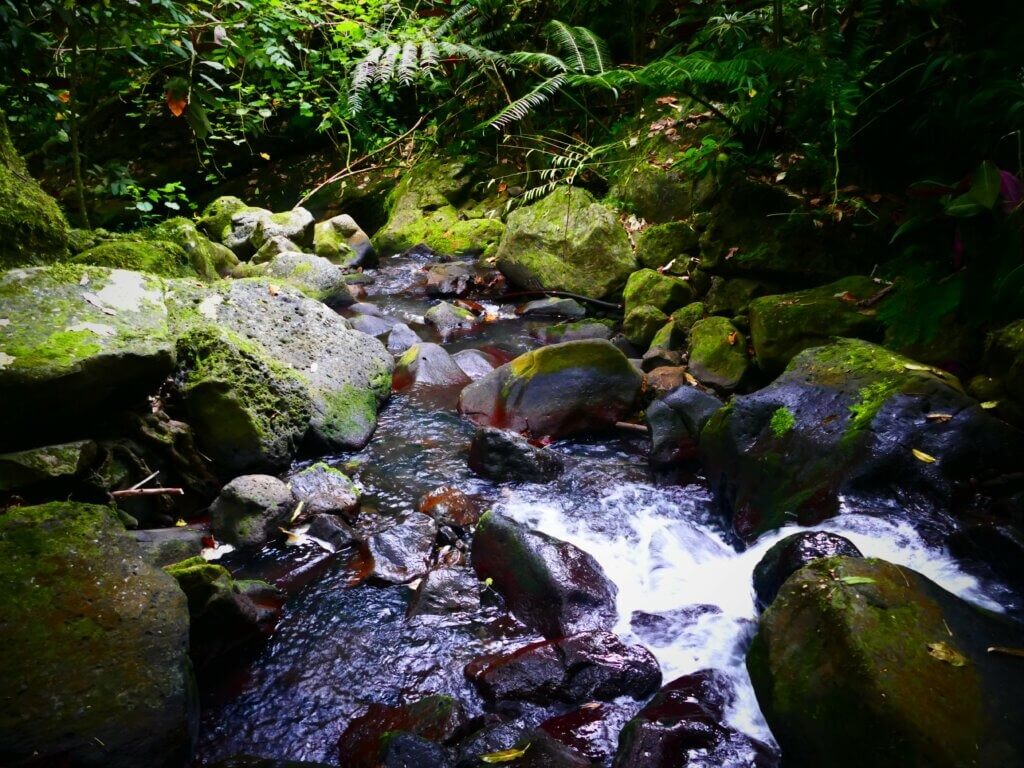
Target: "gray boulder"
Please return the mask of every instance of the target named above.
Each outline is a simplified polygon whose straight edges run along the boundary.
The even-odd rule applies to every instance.
[[[220,494],[210,507],[211,529],[218,539],[238,547],[257,547],[278,536],[280,528],[287,527],[296,505],[296,501],[289,487],[275,477],[264,475],[246,475],[234,479],[222,489]]]

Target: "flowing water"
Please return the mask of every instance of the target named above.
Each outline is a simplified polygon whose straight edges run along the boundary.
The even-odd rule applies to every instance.
[[[475,477],[466,466],[466,449],[474,428],[456,413],[457,391],[416,389],[396,394],[382,410],[377,434],[363,451],[325,459],[348,470],[363,488],[363,516],[398,519],[414,512],[420,496],[442,485],[453,485],[502,513],[592,553],[618,587],[618,635],[652,649],[667,681],[705,667],[723,670],[735,681],[738,696],[728,715],[731,726],[765,741],[772,741],[744,669],[743,657],[757,620],[750,574],[766,549],[793,530],[773,532],[744,550],[712,507],[709,491],[698,476],[657,476],[647,467],[645,439],[629,435],[594,441],[560,441],[551,446],[566,458],[567,472],[551,484],[495,484]],[[337,764],[336,741],[348,722],[372,702],[391,704],[440,692],[458,697],[471,715],[481,713],[481,701],[462,675],[464,664],[481,654],[514,647],[538,639],[491,604],[477,612],[406,619],[410,587],[358,585],[352,560],[305,540],[294,546],[270,545],[255,557],[225,561],[237,573],[267,578],[286,588],[290,596],[271,639],[206,680],[199,764],[238,753]],[[915,568],[957,595],[997,611],[1008,607],[1008,593],[965,573],[940,547],[926,541],[900,512],[874,517],[850,512],[818,526],[850,538],[863,553]],[[433,340],[430,330],[417,323],[431,303],[418,292],[422,259],[395,259],[376,275],[368,296],[389,316],[412,324],[426,340]],[[450,350],[480,348],[507,359],[537,345],[530,332],[551,322],[517,320],[508,307],[489,306],[499,319],[447,343]]]

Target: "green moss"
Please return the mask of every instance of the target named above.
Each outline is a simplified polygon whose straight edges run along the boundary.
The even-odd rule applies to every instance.
[[[11,366],[15,369],[30,369],[40,367],[67,367],[75,362],[99,353],[103,349],[96,341],[96,336],[92,331],[84,330],[80,331],[60,331],[53,333],[39,344],[29,347],[12,346],[7,349],[7,353],[15,358]]]
[[[773,433],[777,437],[782,437],[792,430],[795,425],[795,418],[792,412],[786,407],[779,407],[773,414],[770,423],[770,427]]]
[[[140,241],[120,240],[105,243],[85,251],[73,258],[75,263],[144,272],[172,278],[198,276],[185,250],[175,244],[163,241]]]
[[[580,340],[545,346],[517,357],[509,364],[512,376],[521,380],[529,380],[540,375],[548,375],[574,368],[588,369],[609,374],[631,373],[633,368],[623,353],[607,341],[601,340]]]
[[[704,383],[725,389],[733,389],[741,383],[745,376],[749,367],[749,361],[746,350],[746,339],[727,319],[720,317],[709,317],[696,323],[690,331],[690,350],[689,365],[691,373]]]
[[[693,325],[704,317],[705,313],[705,306],[700,302],[693,302],[673,312],[671,316],[672,320],[682,330],[689,332]]]
[[[211,202],[204,210],[198,224],[214,241],[222,243],[230,231],[231,221],[234,214],[250,209],[247,205],[237,197],[223,196]]]
[[[320,433],[328,438],[333,435],[338,435],[342,442],[347,436],[364,433],[369,426],[376,422],[378,395],[372,390],[361,389],[345,383],[335,391],[322,393],[325,410],[318,425]]]
[[[175,578],[188,600],[190,613],[194,616],[200,613],[212,596],[223,591],[234,591],[234,584],[230,572],[223,566],[210,562],[199,555],[164,567],[165,571]]]
[[[644,305],[635,308],[627,313],[623,321],[623,333],[630,342],[640,349],[646,350],[659,330],[664,327],[668,320],[668,316],[656,307]]]
[[[674,260],[686,260],[692,255],[696,255],[699,250],[699,234],[691,221],[677,221],[650,227],[642,232],[636,241],[636,256],[639,263],[650,269],[660,269]]]
[[[693,298],[693,291],[688,282],[679,278],[663,275],[652,269],[643,269],[632,273],[627,281],[623,294],[627,314],[637,307],[646,305],[655,307],[665,313],[669,313],[690,303]]]

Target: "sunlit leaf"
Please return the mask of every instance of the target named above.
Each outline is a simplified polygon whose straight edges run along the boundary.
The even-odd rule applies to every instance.
[[[840,579],[841,582],[847,585],[856,585],[871,584],[875,583],[875,579],[870,577],[858,576],[847,576]]]
[[[480,758],[484,763],[493,764],[507,763],[522,757],[528,751],[529,743],[524,748],[512,748],[482,755]]]
[[[935,462],[938,460],[936,458],[924,452],[917,449],[912,449],[912,452],[915,457],[922,462],[930,464]]]
[[[955,667],[962,667],[966,665],[967,659],[960,653],[944,642],[928,643],[929,654],[934,658]]]

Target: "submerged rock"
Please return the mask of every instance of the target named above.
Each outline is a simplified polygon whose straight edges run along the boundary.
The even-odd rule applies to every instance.
[[[479,424],[506,428],[516,432],[529,432],[535,435],[563,436],[610,427],[633,414],[642,386],[642,376],[612,343],[601,340],[584,340],[547,346],[522,355],[466,387],[460,397],[460,411]]]
[[[393,378],[393,387],[396,391],[407,388],[415,384],[425,386],[461,386],[470,383],[470,378],[442,346],[431,343],[417,343],[412,346],[397,360]]]
[[[454,526],[463,528],[475,525],[480,516],[479,505],[455,486],[442,486],[425,494],[418,502],[418,511],[431,517],[440,525]]]
[[[164,284],[159,278],[134,272],[63,264],[50,267],[13,270],[0,275],[0,413],[4,428],[0,440],[0,450],[9,450],[82,437],[90,425],[103,422],[110,413],[143,401],[171,371],[174,361],[174,344],[164,303]]]
[[[432,695],[411,703],[391,707],[375,703],[370,705],[365,713],[352,720],[339,739],[339,750],[340,764],[348,768],[379,768],[391,734],[402,733],[411,734],[435,743],[443,743],[452,737],[465,720],[460,704],[449,696]]]
[[[596,699],[610,701],[624,695],[641,700],[657,688],[661,681],[660,669],[654,656],[643,646],[627,646],[610,632],[588,632],[529,645],[511,652],[485,656],[474,660],[465,669],[466,676],[489,702],[510,701],[525,701],[543,705],[557,703],[582,703]]]
[[[472,555],[473,566],[481,579],[492,579],[494,588],[503,596],[509,608],[520,621],[551,640],[589,630],[612,628],[617,618],[615,603],[616,588],[593,557],[569,543],[529,529],[490,510],[481,517],[473,540]]]
[[[761,619],[760,628],[747,654],[747,664],[761,707],[789,765],[800,767],[924,766],[948,768],[971,765],[981,768],[1019,764],[1024,756],[1024,706],[1019,695],[1024,679],[1024,669],[1011,658],[987,652],[990,645],[1021,647],[1024,633],[1019,625],[969,605],[914,571],[874,559],[835,557],[815,561],[790,577]]]
[[[360,490],[348,476],[336,468],[321,461],[290,476],[288,480],[293,496],[303,504],[303,513],[307,515],[329,514],[342,516],[351,521],[358,515]]]
[[[226,485],[210,508],[211,528],[218,539],[238,547],[257,547],[278,536],[282,527],[287,527],[296,504],[290,488],[278,479],[267,475],[247,475],[236,478]]]
[[[549,450],[531,445],[525,438],[505,430],[489,427],[482,427],[476,431],[470,445],[468,464],[477,474],[499,482],[512,481],[541,483],[553,480],[564,471],[563,461],[558,455]]]
[[[612,208],[596,202],[589,193],[579,188],[560,187],[539,201],[514,211],[508,216],[506,229],[497,252],[498,267],[513,285],[527,290],[560,290],[594,298],[613,296],[620,292],[636,266],[626,233]]]
[[[382,582],[399,584],[406,583],[422,576],[428,571],[434,543],[437,532],[437,525],[431,517],[422,514],[414,513],[395,526],[372,536],[366,542],[367,549],[373,561],[371,578]]]
[[[427,269],[425,289],[428,296],[460,296],[466,293],[473,283],[476,274],[473,262],[461,261],[432,265]]]
[[[1024,434],[990,415],[962,392],[955,378],[861,340],[839,340],[832,344],[802,352],[773,384],[757,392],[737,397],[709,421],[701,436],[701,458],[718,502],[741,536],[753,536],[795,520],[808,526],[839,512],[841,494],[848,506],[873,508],[912,507],[954,513],[999,502],[1012,511],[1020,488],[1018,456],[1024,452]]]
[[[470,330],[477,322],[476,316],[468,310],[443,301],[427,310],[424,316],[424,320],[435,328],[442,338],[446,339],[456,332]]]
[[[815,560],[832,556],[862,557],[861,553],[851,541],[840,535],[822,531],[794,533],[772,546],[758,563],[753,572],[753,584],[759,608],[763,609],[770,605],[786,580],[794,573]]]
[[[137,546],[109,508],[72,503],[56,503],[10,510],[0,517],[0,580],[4,585],[0,615],[0,635],[5,657],[0,669],[0,752],[4,763],[99,765],[115,768],[177,768],[189,762],[198,727],[198,702],[188,652],[188,611],[185,597],[171,576],[145,562]]]

